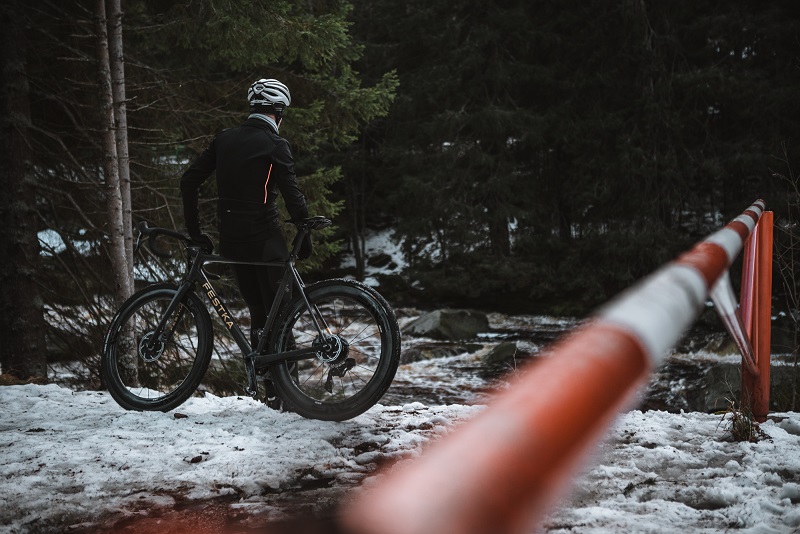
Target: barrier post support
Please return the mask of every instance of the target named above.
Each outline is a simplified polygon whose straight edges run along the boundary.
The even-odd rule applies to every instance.
[[[764,422],[769,412],[770,386],[771,301],[772,291],[773,212],[764,211],[744,250],[743,263],[741,305],[742,316],[754,353],[759,373],[756,375],[749,370],[747,365],[742,365],[741,404],[743,409],[748,409],[757,422]]]

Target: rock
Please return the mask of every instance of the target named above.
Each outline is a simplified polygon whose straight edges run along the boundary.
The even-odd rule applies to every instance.
[[[380,252],[367,258],[367,265],[378,268],[386,267],[392,263],[392,257],[386,253]]]
[[[414,336],[430,337],[435,339],[455,341],[475,338],[479,332],[485,332],[489,330],[488,318],[484,313],[468,310],[458,310],[446,309],[431,312],[421,316],[408,324],[403,329],[404,333]]]
[[[662,367],[655,372],[651,380],[641,409],[656,409],[674,412],[681,410],[713,413],[727,410],[733,404],[740,405],[741,397],[741,362],[697,359],[696,358],[669,358]],[[792,366],[776,357],[772,361],[770,376],[770,411],[787,411],[793,409],[793,396],[800,386],[800,378]]]
[[[400,363],[405,364],[420,361],[447,357],[467,353],[471,353],[482,348],[482,345],[472,344],[432,343],[417,343],[401,353]]]
[[[503,342],[491,349],[483,358],[483,363],[490,366],[503,365],[513,361],[517,353],[517,346],[515,342]]]

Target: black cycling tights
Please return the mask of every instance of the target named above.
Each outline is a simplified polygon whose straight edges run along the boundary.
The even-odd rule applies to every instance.
[[[239,289],[249,309],[251,318],[251,343],[255,343],[257,339],[257,331],[264,326],[272,303],[283,273],[283,267],[270,267],[232,264]],[[288,250],[281,229],[275,228],[270,238],[264,241],[251,243],[222,243],[221,252],[226,258],[245,261],[284,261],[288,256]]]

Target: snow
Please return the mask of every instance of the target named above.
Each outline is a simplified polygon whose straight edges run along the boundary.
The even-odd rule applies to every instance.
[[[383,472],[376,467],[398,460],[406,462],[422,452],[425,444],[444,437],[483,408],[479,406],[454,405],[432,406],[417,402],[396,406],[379,405],[351,421],[339,423],[306,420],[294,414],[276,412],[247,397],[194,397],[174,412],[125,412],[104,392],[79,392],[55,385],[0,386],[0,466],[1,531],[11,533],[62,531],[99,524],[107,517],[135,517],[152,508],[175,506],[176,500],[227,498],[231,506],[245,507],[272,520],[289,513],[275,505],[276,496],[318,481],[350,491],[369,491],[369,481]],[[731,441],[723,416],[699,413],[633,412],[622,413],[605,442],[598,447],[593,463],[575,480],[573,494],[544,522],[545,532],[725,532],[729,531],[785,533],[800,532],[800,413],[775,414],[760,427],[769,438],[756,443]]]
[[[365,254],[367,258],[380,254],[386,254],[392,259],[388,264],[378,267],[367,264],[365,266],[365,275],[364,284],[374,287],[381,285],[377,275],[385,275],[398,274],[402,272],[406,264],[402,250],[402,243],[394,237],[394,230],[390,229],[383,230],[368,230],[364,239],[365,245]],[[339,268],[355,268],[356,262],[353,254],[345,254]]]
[[[600,462],[579,479],[574,497],[549,520],[552,532],[566,532],[568,525],[585,532],[625,531],[630,532],[677,532],[681,531],[726,532],[731,528],[752,532],[800,532],[800,497],[797,493],[800,476],[800,433],[797,428],[798,414],[780,414],[760,426],[769,438],[756,443],[731,441],[727,432],[728,420],[722,421],[720,415],[633,411],[623,415],[599,453]]]

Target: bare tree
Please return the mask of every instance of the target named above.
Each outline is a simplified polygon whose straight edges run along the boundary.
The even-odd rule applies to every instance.
[[[108,16],[108,38],[111,82],[113,103],[114,117],[116,123],[115,136],[117,152],[117,164],[119,172],[119,183],[122,206],[122,223],[125,247],[128,287],[128,296],[134,292],[132,217],[130,163],[128,147],[128,133],[122,27],[123,14],[121,8],[121,0],[108,0],[107,6]]]
[[[106,0],[97,0],[97,41],[99,82],[103,124],[102,131],[104,156],[103,162],[106,184],[106,202],[114,292],[117,305],[121,305],[133,293],[134,285],[133,275],[132,222],[127,137],[127,120],[125,110],[124,70],[122,56],[122,40],[120,0],[109,0],[114,20],[110,24],[106,16]],[[126,383],[136,383],[137,377],[136,357],[132,347],[133,336],[129,333],[121,337],[122,351],[129,356],[121,360],[122,371]],[[114,45],[109,44],[109,26],[113,28]],[[114,51],[112,63],[110,49]]]
[[[793,358],[793,377],[791,381],[791,399],[789,405],[789,410],[796,410],[799,397],[797,387],[800,370],[800,278],[800,270],[797,265],[800,260],[800,222],[797,217],[800,212],[800,181],[791,168],[788,145],[784,144],[783,149],[783,156],[776,159],[782,162],[787,170],[785,174],[773,171],[774,176],[783,181],[787,185],[786,204],[786,216],[784,220],[778,222],[775,227],[778,233],[775,245],[775,257],[784,295],[790,327],[791,351]]]
[[[107,220],[110,243],[109,251],[112,264],[114,291],[117,302],[119,305],[130,296],[133,285],[129,275],[128,258],[125,248],[125,233],[123,197],[120,181],[119,158],[117,147],[117,124],[115,119],[109,49],[105,0],[96,0],[96,23],[98,62],[99,88],[103,124],[101,130],[104,151],[103,166],[105,175]],[[132,229],[127,228],[129,234]]]

